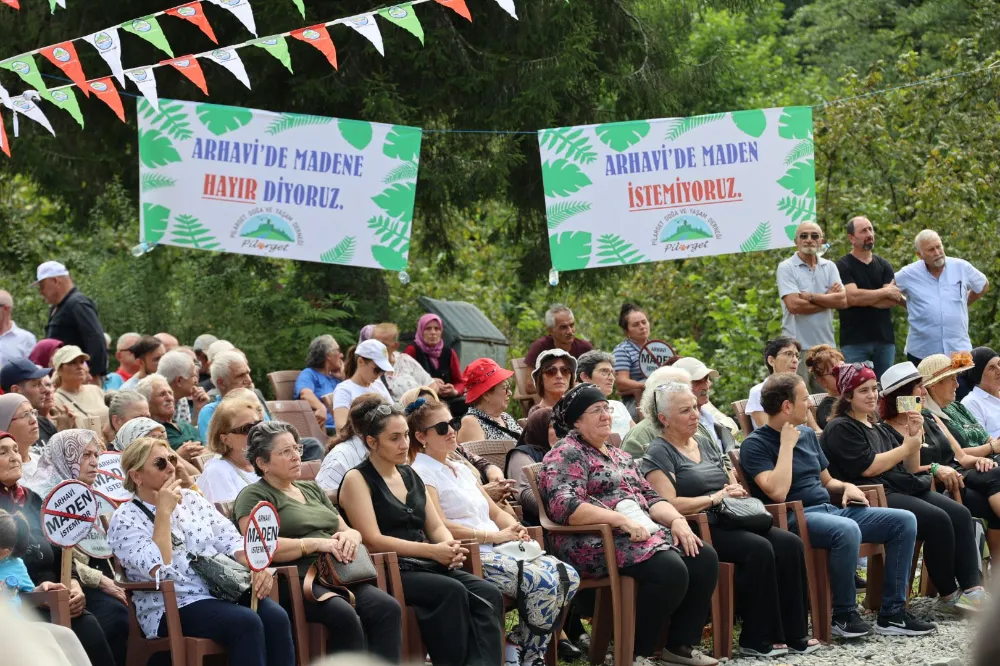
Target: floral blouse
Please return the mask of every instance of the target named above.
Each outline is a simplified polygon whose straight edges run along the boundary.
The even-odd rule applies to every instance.
[[[505,412],[501,413],[500,417],[503,422],[503,427],[512,432],[506,432],[499,427],[493,419],[489,417],[486,413],[474,407],[469,407],[467,414],[475,417],[479,422],[483,430],[487,440],[513,440],[517,438],[511,433],[519,435],[522,431],[521,427],[518,423],[512,416]]]
[[[171,515],[171,530],[183,543],[183,547],[174,547],[171,565],[164,565],[159,549],[153,541],[153,524],[145,513],[131,501],[122,504],[114,514],[109,525],[108,540],[115,555],[120,561],[128,580],[138,582],[168,580],[174,581],[178,608],[211,598],[207,584],[190,566],[187,553],[210,556],[222,554],[232,557],[236,553],[243,550],[243,539],[232,523],[228,521],[209,502],[196,492],[182,489],[182,499]],[[133,597],[139,624],[146,636],[152,638],[157,636],[163,612],[162,592],[136,592]],[[155,505],[144,504],[155,515]],[[157,572],[151,575],[149,571],[158,566]]]
[[[978,447],[986,443],[990,438],[989,434],[968,408],[960,402],[956,400],[941,410],[951,419],[944,421],[948,429],[962,448]]]
[[[570,515],[584,502],[612,510],[621,500],[632,499],[646,512],[655,502],[664,501],[640,474],[629,454],[617,448],[607,447],[607,456],[581,440],[578,432],[573,431],[545,456],[538,477],[539,490],[548,515],[556,523],[568,525]],[[557,557],[569,561],[585,579],[607,576],[601,536],[595,533],[582,534],[552,534],[552,541]],[[648,560],[655,552],[672,548],[672,536],[668,528],[662,527],[645,541],[632,543],[626,531],[614,530],[618,569]]]

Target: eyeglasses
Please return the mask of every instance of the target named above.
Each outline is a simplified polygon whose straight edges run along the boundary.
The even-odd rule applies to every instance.
[[[604,405],[600,405],[600,404],[586,410],[585,410],[584,414],[595,415],[606,414],[610,415],[614,412],[610,404],[605,403]]]
[[[240,435],[244,436],[248,435],[251,429],[261,423],[262,421],[258,420],[250,423],[245,424],[229,430],[227,434]]]
[[[497,390],[502,391],[508,396],[512,394],[511,386],[507,382],[502,384],[498,385]]]
[[[792,350],[784,350],[786,351],[779,352],[777,356],[783,356],[796,359],[796,360],[800,358],[799,352]]]
[[[594,371],[594,376],[613,377],[615,374],[613,369],[609,368],[601,368]]]
[[[423,429],[425,433],[432,429],[440,436],[445,436],[448,432],[449,428],[457,433],[461,428],[461,418],[455,418],[449,421],[443,421]]]
[[[822,238],[822,234],[817,232],[803,232],[798,235],[799,240],[818,240]]]
[[[38,416],[38,410],[32,409],[20,415],[14,416],[11,419],[11,421],[22,419],[26,419],[30,422],[37,422]]]
[[[393,414],[393,409],[390,405],[382,404],[366,413],[364,418],[369,421],[374,421],[381,417],[387,417]]]
[[[570,368],[563,366],[557,366],[553,365],[546,368],[543,372],[544,376],[553,377],[557,375],[564,375],[568,377],[572,376],[572,371]]]
[[[293,446],[295,447],[287,448],[275,454],[278,456],[287,459],[291,459],[300,458],[303,453],[303,447],[300,445]]]
[[[178,462],[178,456],[175,454],[171,454],[166,457],[161,457],[157,458],[152,462],[155,469],[161,472],[166,470],[168,463],[172,466],[176,466]]]

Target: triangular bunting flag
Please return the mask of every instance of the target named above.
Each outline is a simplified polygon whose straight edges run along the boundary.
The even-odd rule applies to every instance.
[[[19,56],[0,62],[0,68],[15,72],[27,83],[38,90],[45,90],[47,89],[38,70],[33,57],[30,53],[23,56]]]
[[[212,3],[229,11],[234,14],[247,29],[256,37],[257,34],[253,12],[249,0],[208,0]]]
[[[40,53],[62,71],[89,97],[89,91],[86,85],[86,79],[79,61],[78,55],[72,42],[68,41],[41,49]]]
[[[0,0],[1,1],[5,4],[10,6],[19,11],[20,7],[18,0]]]
[[[166,14],[187,20],[199,27],[213,42],[218,45],[218,41],[212,27],[205,16],[200,2],[192,2],[181,6],[166,10]]]
[[[373,44],[380,54],[384,56],[384,49],[383,40],[378,26],[373,15],[368,13],[368,15],[352,17],[343,21],[348,25],[368,39]]]
[[[116,114],[122,122],[126,122],[124,110],[119,94],[110,76],[100,79],[88,82],[88,87],[95,93],[97,97],[111,108]]]
[[[144,39],[166,53],[172,58],[174,57],[172,50],[156,18],[151,16],[141,18],[125,22],[120,27],[131,33]]]
[[[43,126],[55,137],[55,133],[50,123],[42,110],[35,103],[32,99],[37,99],[38,95],[33,89],[11,99],[13,109]]]
[[[84,127],[84,120],[72,86],[55,89],[56,90],[41,92],[43,98],[51,102],[60,108],[66,111],[79,123],[81,127]]]
[[[106,62],[122,87],[125,88],[125,78],[121,63],[121,53],[120,40],[117,28],[109,28],[84,37],[84,39],[92,45]]]
[[[8,108],[12,108],[11,105],[11,99],[7,90],[0,84],[0,103]]]
[[[137,87],[153,108],[159,111],[157,87],[153,68],[140,68],[125,72],[128,78],[134,82]]]
[[[399,5],[385,9],[379,11],[379,14],[393,23],[406,30],[417,37],[423,45],[424,41],[424,34],[423,29],[410,4]]]
[[[207,86],[203,72],[197,59],[193,56],[188,56],[171,60],[162,61],[172,66],[185,76],[197,86],[201,89],[203,93],[207,96],[208,92]]]
[[[300,15],[305,19],[305,9],[303,0],[293,0],[293,2],[300,12]]]
[[[436,0],[436,2],[453,10],[457,13],[471,22],[472,18],[468,8],[466,4],[466,0]]]
[[[11,157],[11,153],[2,115],[0,111],[0,150],[9,158]]]
[[[283,36],[274,36],[265,38],[252,42],[252,44],[266,51],[280,61],[290,73],[294,73],[292,67],[287,44]]]
[[[496,0],[498,4],[514,18],[517,19],[516,10],[514,3],[514,0]]]
[[[292,31],[291,36],[313,46],[323,53],[334,69],[338,69],[337,57],[336,50],[325,25],[319,24],[308,28]]]
[[[208,53],[202,54],[198,57],[208,57],[213,61],[229,70],[239,81],[249,89],[251,89],[251,85],[244,66],[238,54],[234,48],[225,48],[212,51]]]

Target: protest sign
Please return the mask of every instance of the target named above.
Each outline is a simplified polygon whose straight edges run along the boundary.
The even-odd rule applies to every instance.
[[[91,557],[99,559],[110,559],[113,554],[107,539],[107,533],[101,520],[105,519],[109,520],[117,507],[117,502],[91,489],[97,501],[97,513],[98,519],[94,521],[92,528],[89,532],[77,545],[80,550]]]
[[[269,567],[277,548],[280,523],[277,512],[274,506],[267,502],[260,502],[253,509],[249,515],[249,519],[244,537],[244,548],[249,568],[254,571],[260,571]]]
[[[93,486],[94,490],[116,502],[129,501],[133,495],[124,488],[124,474],[121,464],[121,453],[116,451],[104,451],[99,455],[98,471]]]
[[[62,482],[53,489],[45,499],[42,509],[42,521],[44,534],[52,544],[63,547],[72,547],[81,541],[90,531],[98,515],[98,505],[96,497],[84,483],[70,480]]]
[[[645,346],[640,350],[639,363],[640,369],[647,378],[657,369],[665,365],[669,360],[675,356],[674,350],[666,342],[659,340],[649,340]]]

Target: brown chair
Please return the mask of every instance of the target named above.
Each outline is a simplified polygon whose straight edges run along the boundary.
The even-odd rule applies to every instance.
[[[507,453],[517,445],[517,442],[513,440],[480,440],[462,443],[462,446],[470,453],[483,457],[492,464],[503,470],[505,469],[506,459]]]
[[[300,480],[305,481],[314,481],[322,464],[322,460],[317,460],[313,461],[301,462]]]
[[[613,432],[608,436],[608,444],[615,448],[621,448],[622,438],[620,434]]]
[[[753,432],[753,425],[752,421],[745,411],[745,408],[748,400],[740,400],[732,403],[731,404],[737,419],[745,437],[749,435]]]
[[[280,401],[287,401],[294,400],[294,386],[301,371],[294,370],[272,372],[267,375],[275,400]]]
[[[511,365],[514,375],[516,390],[513,398],[519,402],[523,415],[527,416],[529,410],[540,399],[531,379],[531,373],[534,368],[529,366],[524,362],[524,358],[512,358]]]
[[[282,401],[278,400],[266,402],[269,411],[274,419],[284,421],[294,426],[301,437],[313,437],[325,444],[329,438],[324,427],[320,426],[317,422],[312,408],[307,401],[297,400]]]
[[[53,590],[46,592],[40,591],[23,593],[18,596],[26,603],[37,608],[46,608],[49,612],[49,623],[69,628],[71,627],[71,615],[69,607],[69,590]]]

